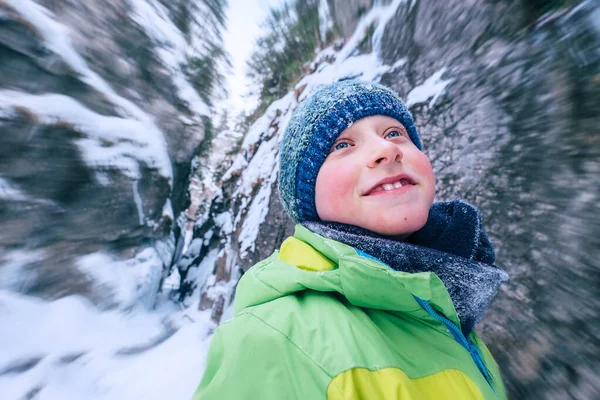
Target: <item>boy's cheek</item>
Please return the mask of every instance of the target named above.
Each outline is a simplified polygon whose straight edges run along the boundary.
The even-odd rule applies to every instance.
[[[431,164],[427,156],[426,157],[422,152],[419,157],[416,157],[413,161],[413,167],[419,175],[431,182],[435,187],[435,178]]]
[[[354,190],[355,184],[353,175],[349,173],[342,165],[336,168],[321,169],[317,178],[316,193],[316,203],[319,214],[325,213],[325,218],[338,210],[348,209],[348,201]],[[325,220],[324,215],[319,216]]]

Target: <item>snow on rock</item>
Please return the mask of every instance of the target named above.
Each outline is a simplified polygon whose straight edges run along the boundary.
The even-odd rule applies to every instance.
[[[139,176],[136,160],[143,161],[148,165],[155,168],[172,183],[172,169],[164,136],[148,115],[132,102],[118,95],[103,78],[91,70],[85,60],[74,49],[69,38],[67,28],[56,21],[50,11],[30,0],[5,0],[6,4],[12,8],[42,36],[48,49],[59,56],[78,74],[80,79],[100,92],[121,111],[121,118],[102,116],[91,111],[69,97],[55,94],[34,95],[8,90],[0,91],[0,110],[17,106],[26,108],[41,116],[47,123],[61,121],[73,124],[89,137],[77,141],[85,159],[92,167],[105,166],[115,166],[121,169],[129,176]],[[103,148],[98,141],[101,137],[112,143],[111,147]]]
[[[292,105],[294,100],[294,96],[293,91],[281,98],[275,101],[269,106],[264,114],[251,126],[242,143],[242,150],[248,150],[253,145],[257,143],[267,135],[269,134],[270,130],[269,128],[272,122],[275,118],[278,112],[287,112]],[[281,126],[278,130],[281,131]]]
[[[220,228],[220,229],[223,234],[230,235],[233,231],[233,222],[232,215],[230,211],[226,211],[214,217],[214,222],[216,226]]]
[[[327,0],[320,0],[318,9],[319,21],[319,30],[321,41],[325,42],[327,37],[327,33],[333,28],[333,21]]]
[[[275,167],[278,151],[278,141],[276,137],[269,140],[262,142],[255,154],[246,167],[243,174],[241,176],[241,183],[236,194],[240,194],[246,196],[250,196],[254,191],[255,193],[257,187],[261,187],[267,184],[266,180],[271,176]]]
[[[188,81],[181,67],[181,61],[185,59],[188,53],[196,52],[199,50],[193,44],[189,46],[179,30],[168,17],[168,13],[166,9],[159,1],[153,0],[130,0],[133,7],[133,17],[155,42],[157,45],[157,53],[165,65],[168,69],[182,99],[187,102],[189,108],[197,113],[196,118],[198,123],[201,115],[210,116],[211,112],[208,106],[200,97],[196,91]],[[193,34],[192,39],[196,37]]]
[[[197,287],[195,292],[202,292],[214,282],[214,275],[211,275],[213,272],[215,264],[219,258],[223,255],[223,249],[212,249],[203,258],[197,268],[191,268],[186,278],[186,282],[194,283]],[[191,301],[197,301],[197,295],[188,296],[188,299],[194,299]]]
[[[406,103],[408,107],[416,104],[423,103],[430,99],[429,106],[431,109],[439,97],[443,94],[445,89],[452,81],[452,79],[445,80],[441,78],[446,71],[446,66],[435,72],[435,73],[422,84],[414,88],[408,93]]]
[[[162,133],[155,127],[151,127],[143,121],[100,115],[90,110],[70,97],[57,94],[36,95],[9,90],[0,90],[0,110],[28,110],[35,115],[39,123],[48,125],[57,124],[68,124],[86,137],[73,140],[79,148],[85,162],[92,167],[99,169],[116,167],[124,174],[134,179],[140,179],[139,162],[143,162],[150,167],[156,168],[161,174],[171,180],[172,172],[171,165]]]
[[[0,318],[3,327],[0,331],[0,391],[4,399],[36,398],[70,400],[86,398],[91,400],[189,398],[198,384],[204,366],[210,331],[214,328],[209,313],[188,310],[184,313],[173,307],[162,309],[152,313],[137,309],[127,314],[116,312],[101,312],[83,298],[72,296],[49,302],[0,290]],[[166,364],[176,368],[165,368]]]
[[[240,174],[240,171],[248,165],[248,163],[244,156],[240,153],[238,153],[229,169],[225,173],[220,180],[225,181],[229,180],[234,176]]]
[[[253,199],[243,223],[241,231],[238,237],[238,240],[240,244],[240,258],[244,259],[248,251],[254,251],[256,239],[261,225],[264,221],[269,211],[269,201],[273,184],[277,178],[277,171],[275,168],[269,177],[261,185],[257,195]]]
[[[366,81],[379,81],[382,75],[390,70],[390,66],[382,65],[375,54],[371,53],[347,58],[344,62],[331,64],[324,67],[316,73],[305,77],[298,83],[296,87],[307,86],[301,96],[301,100],[308,96],[313,88],[319,85],[332,83],[342,79],[355,78]]]
[[[29,266],[33,263],[43,261],[45,254],[43,250],[15,250],[5,252],[0,255],[0,265],[3,265],[0,269],[0,289],[19,291],[27,290],[35,281],[37,276],[37,271]]]
[[[296,104],[294,93],[290,92],[286,96],[271,104],[267,111],[249,130],[254,134],[250,139],[244,141],[243,147],[253,145],[271,129],[271,123],[276,119],[277,111],[279,111],[277,135],[261,143],[256,152],[243,171],[239,181],[239,185],[235,193],[236,196],[242,195],[246,199],[252,198],[249,209],[245,212],[249,201],[242,202],[233,226],[237,226],[243,220],[242,227],[238,239],[240,246],[240,258],[245,259],[247,252],[255,250],[255,242],[261,225],[264,221],[269,209],[269,204],[272,188],[277,179],[278,171],[278,160],[277,156],[282,133],[285,129]]]
[[[391,4],[384,6],[381,5],[375,6],[362,18],[354,32],[340,51],[338,55],[338,62],[342,62],[352,55],[357,49],[359,44],[363,39],[367,33],[371,25],[375,25],[375,30],[373,33],[374,46],[373,47],[375,56],[379,54],[379,43],[386,25],[395,14],[399,6],[407,0],[394,0]]]
[[[58,209],[62,210],[55,202],[47,199],[43,199],[32,197],[23,191],[20,187],[9,180],[5,179],[0,176],[0,200],[8,201],[13,202],[27,202],[40,205],[48,205],[53,207],[58,210]]]
[[[215,183],[213,178],[214,173],[210,169],[199,166],[190,180],[189,191],[190,196],[190,204],[183,214],[181,215],[180,224],[184,233],[184,244],[182,254],[184,254],[188,251],[188,247],[192,239],[194,230],[196,226],[201,226],[209,219],[210,207],[210,203],[216,198],[222,195],[221,189]]]
[[[373,7],[360,21],[354,33],[338,53],[333,63],[324,63],[319,66],[316,72],[301,79],[295,87],[297,89],[304,88],[299,100],[306,98],[316,86],[331,83],[343,79],[355,78],[361,80],[378,82],[383,74],[400,66],[395,64],[391,67],[383,64],[379,56],[381,39],[386,26],[398,8],[405,0],[395,0],[390,5]],[[373,52],[366,54],[354,55],[360,43],[365,37],[371,25],[375,26],[372,39],[373,43]],[[327,48],[317,55],[315,59],[325,59],[325,55],[329,55],[333,49]]]
[[[132,183],[133,194],[138,214],[139,224],[142,225],[144,224],[144,217],[143,206],[141,197],[139,193],[138,186],[139,180],[134,180]]]
[[[407,63],[407,59],[405,58],[401,58],[398,60],[391,66],[390,71],[396,70],[397,69],[403,66]]]
[[[122,308],[128,308],[140,303],[151,309],[154,305],[162,275],[163,261],[160,256],[154,248],[144,248],[134,258],[127,260],[122,260],[103,252],[92,253],[79,258],[77,264],[78,269],[82,272],[93,278],[93,283],[102,287],[104,292],[112,293],[112,300]]]
[[[0,200],[19,201],[25,201],[30,198],[17,187],[1,177],[0,178]]]
[[[406,0],[395,0],[386,7],[378,7],[373,9],[371,13],[374,14],[377,19],[377,26],[373,34],[372,40],[373,44],[373,53],[380,54],[381,50],[381,43],[383,35],[385,28],[388,23],[395,15],[397,10],[400,5],[406,2]]]

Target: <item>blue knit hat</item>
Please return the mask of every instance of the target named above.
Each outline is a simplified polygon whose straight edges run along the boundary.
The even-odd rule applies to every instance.
[[[318,173],[337,137],[354,122],[363,118],[376,115],[381,115],[395,118],[405,127],[412,141],[418,149],[422,150],[422,143],[414,125],[412,117],[407,108],[394,91],[379,84],[354,80],[346,80],[318,87],[311,95],[300,103],[294,112],[284,132],[279,154],[279,163],[280,167],[278,184],[280,200],[288,215],[296,222],[320,220],[317,213],[315,202],[315,184]]]

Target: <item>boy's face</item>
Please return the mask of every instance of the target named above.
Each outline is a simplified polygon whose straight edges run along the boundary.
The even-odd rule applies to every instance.
[[[435,179],[429,159],[412,142],[402,124],[393,118],[377,115],[358,120],[338,137],[317,176],[315,191],[315,198],[317,213],[322,220],[349,224],[361,227],[383,235],[394,236],[402,239],[424,226],[435,195]]]

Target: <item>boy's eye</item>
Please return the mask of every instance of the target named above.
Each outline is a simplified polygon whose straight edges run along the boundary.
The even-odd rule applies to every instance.
[[[392,130],[385,135],[385,138],[389,138],[405,136],[407,135],[402,131],[396,130]]]
[[[347,142],[339,142],[333,145],[332,150],[333,151],[341,150],[345,148],[350,147],[350,144]]]

